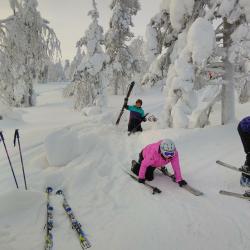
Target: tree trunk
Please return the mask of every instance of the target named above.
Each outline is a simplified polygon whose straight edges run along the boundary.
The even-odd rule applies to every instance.
[[[233,79],[234,69],[232,64],[229,60],[227,55],[223,60],[225,68],[225,73],[223,78],[226,82],[226,84],[223,84],[222,89],[222,96],[221,101],[222,99],[221,116],[221,121],[222,125],[228,124],[228,123],[232,122],[235,118],[235,110],[234,89],[234,84]],[[224,30],[224,35],[223,44],[224,48],[226,48],[228,55],[229,48],[231,44],[231,39],[230,37],[233,31],[233,29],[232,24],[227,23],[227,18],[223,18]]]

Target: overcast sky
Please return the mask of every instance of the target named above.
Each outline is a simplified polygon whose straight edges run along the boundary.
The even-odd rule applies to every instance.
[[[75,45],[76,41],[83,36],[84,32],[90,23],[91,19],[87,14],[90,9],[92,9],[92,0],[38,0],[39,4],[38,8],[42,16],[50,22],[50,26],[54,29],[61,43],[62,55],[63,59],[72,59],[76,52]],[[158,12],[161,0],[140,0],[141,5],[141,9],[133,19],[135,27],[134,29],[135,35],[140,35],[144,37],[146,25],[152,16]],[[109,21],[112,13],[109,7],[111,0],[96,0],[98,9],[100,14],[99,24],[102,25],[105,31],[107,30]],[[0,0],[0,19],[6,18],[8,15],[12,14],[9,5],[9,0]]]

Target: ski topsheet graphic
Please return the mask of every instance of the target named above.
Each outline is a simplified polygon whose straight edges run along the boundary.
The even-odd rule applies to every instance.
[[[72,229],[76,232],[78,237],[79,237],[79,241],[82,248],[82,249],[86,249],[91,247],[91,245],[86,236],[82,228],[82,226],[78,221],[75,216],[70,206],[67,201],[64,193],[62,190],[58,190],[56,193],[57,195],[61,195],[63,198],[63,207],[65,211],[65,212],[69,218],[71,222]]]
[[[62,196],[63,200],[62,201],[62,206],[66,214],[70,220],[72,229],[76,232],[79,239],[80,245],[82,249],[86,249],[91,247],[91,245],[86,236],[82,228],[82,226],[78,221],[75,216],[67,200],[66,199],[64,192],[62,190],[58,190],[55,194]],[[53,212],[54,208],[51,204],[50,198],[53,191],[54,190],[50,187],[46,187],[47,199],[47,204],[46,202],[47,208],[46,224],[45,226],[46,230],[45,245],[44,249],[47,250],[52,250],[53,244],[53,236],[52,231],[54,224]]]
[[[51,187],[47,187],[46,189],[47,197],[47,218],[45,227],[46,229],[45,246],[45,250],[51,250],[53,246],[53,237],[52,233],[53,225],[53,208],[50,203],[50,196],[53,190]]]

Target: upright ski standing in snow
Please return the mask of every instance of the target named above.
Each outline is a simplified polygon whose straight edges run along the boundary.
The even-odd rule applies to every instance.
[[[53,246],[53,236],[51,230],[52,232],[53,226],[53,208],[50,203],[50,196],[53,190],[51,187],[47,187],[46,189],[47,197],[47,213],[46,226],[45,224],[46,229],[45,246],[45,250],[51,250]]]
[[[86,249],[91,247],[91,245],[82,229],[82,228],[81,224],[77,221],[73,212],[66,199],[65,195],[62,190],[59,190],[55,193],[58,195],[62,195],[63,199],[63,207],[70,220],[72,225],[72,229],[76,231],[79,238],[80,244],[82,248],[82,249]]]
[[[125,104],[125,101],[127,101],[130,95],[135,84],[134,80],[133,83],[132,81],[128,87],[128,91],[126,97],[124,98],[124,102]],[[124,112],[124,105],[123,106],[117,119],[116,124],[117,125],[118,125],[122,116]]]

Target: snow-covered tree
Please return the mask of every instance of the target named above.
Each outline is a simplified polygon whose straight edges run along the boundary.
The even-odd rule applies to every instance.
[[[145,75],[144,74],[143,83],[145,85],[151,86],[158,85],[163,85],[164,81],[166,81],[167,74],[169,66],[171,63],[170,56],[174,47],[175,42],[177,38],[178,33],[173,30],[170,19],[169,10],[168,12],[164,7],[160,12],[153,17],[150,22],[147,26],[146,33],[146,44],[144,52],[147,59],[149,63],[149,69]]]
[[[13,15],[3,20],[0,20],[2,30],[4,34],[1,38],[1,44],[0,48],[1,58],[0,79],[0,83],[4,92],[5,99],[9,105],[16,106],[29,106],[34,104],[34,96],[33,84],[40,74],[49,60],[58,52],[60,51],[60,44],[53,30],[48,26],[49,22],[41,17],[40,13],[37,10],[38,3],[37,0],[11,0],[10,4],[13,11]]]
[[[247,47],[248,42],[247,33],[236,31],[244,26],[245,30],[249,27],[246,16],[249,3],[244,1],[231,0],[205,1],[187,1],[173,0],[169,1],[165,0],[165,7],[169,10],[171,24],[173,28],[174,36],[178,38],[174,43],[173,50],[171,54],[171,64],[169,68],[165,91],[167,96],[164,114],[165,123],[169,126],[180,127],[188,127],[203,126],[207,124],[209,115],[212,107],[220,94],[222,102],[222,124],[228,123],[234,119],[234,82],[235,70],[247,60],[246,53],[242,53]],[[217,79],[203,78],[208,74],[215,75]],[[211,86],[206,86],[208,81]],[[217,23],[216,29],[214,28]]]
[[[135,82],[141,83],[142,81],[143,76],[146,72],[148,69],[146,60],[143,52],[144,44],[143,38],[139,36],[132,40],[131,44],[130,42],[129,49],[131,55],[132,53],[133,57],[134,63],[137,69],[137,71],[134,71],[132,75],[132,79],[133,78]]]
[[[250,2],[243,0],[230,0],[232,1],[221,0],[216,3],[211,0],[209,4],[210,9],[206,17],[212,20],[219,22],[217,29],[215,31],[218,45],[216,50],[212,58],[213,62],[215,56],[217,60],[215,65],[222,64],[220,68],[223,80],[222,89],[222,125],[234,120],[235,115],[235,102],[234,97],[235,91],[235,87],[240,80],[247,82],[248,80],[248,76],[246,64],[249,60],[250,56],[250,37],[249,33],[250,29]],[[211,65],[213,66],[214,61]]]
[[[70,66],[69,79],[72,80],[73,80],[73,77],[78,68],[78,67],[83,59],[83,58],[85,55],[84,49],[82,52],[81,50],[81,46],[80,48],[78,45],[76,54],[72,61]]]
[[[98,23],[99,14],[96,6],[96,2],[97,1],[93,0],[93,10],[89,11],[88,15],[91,15],[92,21],[88,29],[85,34],[77,43],[77,47],[81,47],[84,46],[86,51],[86,56],[84,56],[82,60],[74,77],[74,96],[75,102],[74,107],[79,110],[83,109],[84,107],[91,106],[97,106],[101,109],[105,104],[105,84],[104,80],[103,73],[105,66],[109,59],[109,58],[103,51],[101,46],[104,42],[103,29]]]
[[[130,41],[134,36],[130,29],[133,25],[132,16],[136,15],[140,7],[138,0],[113,0],[110,6],[113,13],[112,17],[110,21],[110,26],[108,32],[106,33],[105,40],[106,51],[110,58],[109,68],[112,73],[112,76],[110,80],[110,85],[113,90],[114,95],[119,93],[117,92],[124,92],[126,88],[127,81],[130,80],[132,73],[137,70],[135,61],[132,54],[130,52],[128,46],[126,42]]]
[[[163,9],[153,17],[151,19],[149,24],[147,25],[146,30],[146,41],[144,51],[147,61],[152,62],[161,52],[165,42],[165,35],[169,28],[171,28],[169,17],[169,13],[164,9]]]
[[[70,62],[67,58],[67,60],[65,60],[64,69],[65,81],[69,81],[70,80],[69,76],[70,72]]]
[[[61,82],[65,81],[65,75],[63,66],[61,62],[61,60],[57,61],[59,62],[53,63],[55,62],[50,62],[48,66],[48,82]]]
[[[164,40],[165,40],[164,45],[166,48],[162,56],[164,56],[163,64],[168,70],[165,90],[166,96],[166,100],[165,109],[163,115],[164,125],[176,127],[189,127],[190,122],[189,120],[193,110],[197,107],[198,100],[197,95],[195,92],[196,68],[193,64],[191,51],[187,44],[188,38],[188,32],[193,22],[200,16],[204,15],[205,0],[201,1],[197,1],[189,0],[184,2],[179,0],[172,0],[170,1],[166,0],[162,2],[165,9],[168,13],[167,25],[168,27],[165,33]],[[210,37],[208,41],[213,43],[213,33],[210,32],[209,28],[206,37]]]

